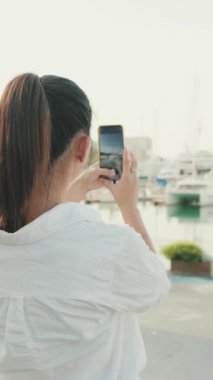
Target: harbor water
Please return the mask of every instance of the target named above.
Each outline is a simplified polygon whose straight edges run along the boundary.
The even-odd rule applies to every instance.
[[[181,240],[194,241],[202,247],[205,253],[213,257],[213,206],[209,207],[172,206],[160,205],[156,206],[151,202],[139,202],[138,205],[144,222],[157,250],[160,251],[162,246],[168,243]],[[108,223],[122,223],[120,211],[115,203],[94,203],[90,205],[99,211],[104,221]],[[165,260],[165,264],[169,265],[166,259],[162,258],[162,260]]]

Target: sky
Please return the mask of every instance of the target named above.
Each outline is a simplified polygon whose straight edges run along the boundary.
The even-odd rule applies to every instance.
[[[123,145],[122,137],[121,133],[116,133],[110,134],[102,133],[100,136],[100,151],[104,153],[120,154],[122,153]]]
[[[92,104],[94,115],[93,119],[92,138],[97,139],[97,126],[103,124],[123,124],[125,136],[150,136],[153,140],[153,154],[172,157],[184,151],[195,150],[208,150],[213,152],[213,0],[56,0],[4,0],[0,0],[0,93],[11,78],[20,73],[32,71],[39,75],[54,74],[68,77],[78,83],[87,94]]]

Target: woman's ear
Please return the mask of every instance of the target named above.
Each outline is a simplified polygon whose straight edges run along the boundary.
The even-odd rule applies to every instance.
[[[76,153],[76,157],[79,162],[83,164],[86,163],[87,160],[90,152],[91,144],[91,140],[89,136],[85,134],[81,134],[78,138],[78,142],[76,148],[77,148]]]

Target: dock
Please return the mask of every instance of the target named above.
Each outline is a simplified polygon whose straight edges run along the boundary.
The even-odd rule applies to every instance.
[[[147,367],[143,373],[143,380],[212,380],[213,378],[213,306],[213,280],[197,277],[190,277],[174,276],[171,278],[172,286],[169,296],[155,309],[140,314],[139,318],[147,352]]]

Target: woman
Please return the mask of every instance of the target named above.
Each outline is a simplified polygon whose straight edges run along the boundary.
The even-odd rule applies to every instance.
[[[138,380],[145,365],[145,353],[136,314],[153,306],[168,292],[169,284],[165,271],[156,254],[137,208],[137,189],[136,162],[133,156],[124,150],[123,176],[116,185],[100,178],[100,175],[112,175],[113,171],[95,166],[84,171],[90,148],[91,108],[87,97],[77,85],[68,79],[48,75],[40,78],[33,74],[25,74],[17,77],[8,84],[2,96],[0,106],[0,157],[1,161],[0,182],[0,374],[1,380],[44,380],[49,379],[72,380]],[[97,212],[81,203],[87,191],[106,185],[113,195],[123,217],[124,225],[106,225]]]

